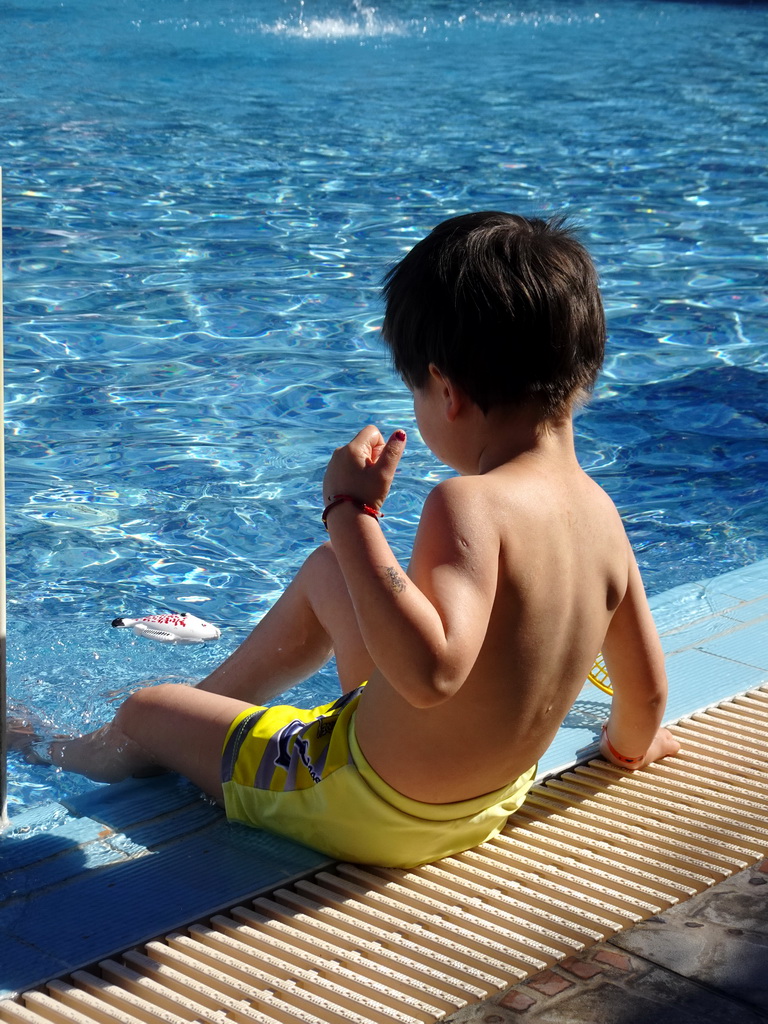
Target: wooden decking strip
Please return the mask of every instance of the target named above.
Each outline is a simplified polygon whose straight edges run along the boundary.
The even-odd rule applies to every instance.
[[[470,852],[407,871],[342,864],[172,934],[0,1004],[0,1020],[15,1024],[151,1024],[227,1020],[260,1024],[369,1024],[433,1022],[465,1005],[498,992],[588,946],[688,898],[763,858],[768,850],[768,688],[766,684],[678,722],[672,729],[684,744],[679,755],[632,774],[595,759],[538,784],[502,836]]]

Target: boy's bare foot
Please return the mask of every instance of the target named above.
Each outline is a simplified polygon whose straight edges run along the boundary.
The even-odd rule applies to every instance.
[[[8,718],[6,725],[6,741],[8,750],[19,750],[23,749],[41,738],[43,723],[33,715],[25,713],[24,714]]]
[[[49,748],[51,741],[71,738],[61,734],[51,734],[51,728],[39,716],[25,708],[17,707],[10,710],[18,712],[6,721],[6,744],[9,751],[20,751],[26,762],[33,765],[52,765]]]

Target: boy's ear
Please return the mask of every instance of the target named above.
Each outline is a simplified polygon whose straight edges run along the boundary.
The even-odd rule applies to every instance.
[[[434,363],[430,363],[429,368],[430,375],[439,388],[443,398],[446,415],[449,421],[454,421],[465,406],[468,399],[463,389],[448,378]]]

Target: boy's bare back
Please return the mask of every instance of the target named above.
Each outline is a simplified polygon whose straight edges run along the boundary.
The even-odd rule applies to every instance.
[[[356,726],[361,747],[375,770],[392,786],[416,800],[439,803],[468,799],[502,787],[531,767],[546,750],[578,694],[601,646],[612,616],[627,590],[630,553],[619,516],[610,498],[577,466],[569,416],[543,433],[531,449],[484,473],[444,482],[427,503],[406,581],[432,598],[449,628],[456,622],[458,642],[477,655],[464,683],[451,695],[439,695],[430,706],[416,707],[378,671],[370,681],[359,709]],[[455,537],[439,536],[449,522],[455,529]]]

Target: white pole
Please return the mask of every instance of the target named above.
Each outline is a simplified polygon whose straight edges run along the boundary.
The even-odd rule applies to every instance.
[[[7,810],[7,747],[6,736],[7,702],[6,643],[6,560],[5,537],[5,476],[4,443],[4,388],[3,365],[3,335],[2,252],[2,168],[0,168],[0,828],[8,823]]]

